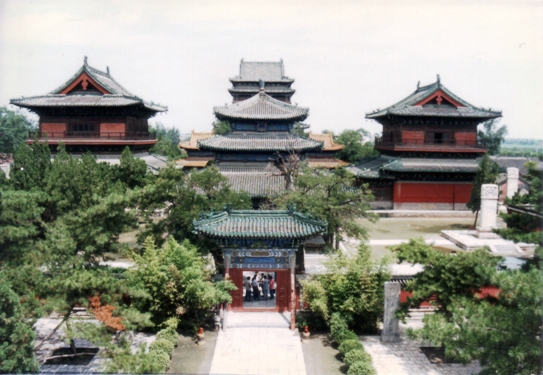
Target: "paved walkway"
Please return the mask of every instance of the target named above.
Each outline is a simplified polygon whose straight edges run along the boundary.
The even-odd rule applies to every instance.
[[[305,375],[306,373],[299,332],[288,330],[289,314],[248,312],[250,313],[229,312],[227,320],[227,330],[219,333],[211,366],[210,374],[233,374],[292,375]]]
[[[477,361],[467,365],[451,363],[431,363],[427,356],[421,350],[422,344],[412,340],[402,337],[401,341],[396,343],[383,343],[379,340],[379,336],[363,336],[361,339],[365,349],[372,357],[373,365],[377,371],[377,375],[413,375],[417,374],[438,375],[467,375],[479,373],[482,369]]]

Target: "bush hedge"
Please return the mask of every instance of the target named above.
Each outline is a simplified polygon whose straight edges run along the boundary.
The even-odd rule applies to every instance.
[[[348,352],[349,352],[356,349],[363,349],[363,346],[358,339],[349,339],[342,342],[339,346],[339,351],[344,355]]]
[[[375,370],[370,362],[362,361],[358,361],[356,362],[355,362],[351,365],[350,366],[348,370],[347,375],[376,375],[376,371]]]
[[[163,339],[171,342],[174,346],[175,347],[177,347],[178,341],[178,334],[176,330],[170,327],[167,328],[162,330],[157,333],[156,338],[158,340]]]
[[[169,369],[170,363],[170,358],[169,354],[166,353],[161,350],[156,350],[158,351],[150,351],[149,353],[150,359],[151,357],[152,362],[160,366],[162,371],[159,372],[164,373]]]
[[[151,343],[149,347],[149,351],[162,351],[167,354],[170,358],[174,348],[174,344],[170,341],[165,339],[159,339]]]
[[[372,361],[371,356],[362,348],[360,349],[354,349],[349,351],[344,355],[343,359],[344,363],[350,366],[356,362],[362,361],[365,362],[371,363]]]

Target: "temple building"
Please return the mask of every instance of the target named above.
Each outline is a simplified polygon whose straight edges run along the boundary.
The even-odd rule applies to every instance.
[[[382,136],[375,139],[375,149],[381,152],[381,156],[366,160],[349,169],[356,174],[361,183],[368,183],[376,198],[373,207],[377,209],[422,209],[465,210],[471,193],[472,185],[479,159],[486,151],[486,145],[477,140],[477,126],[485,121],[501,117],[501,112],[475,107],[459,97],[442,85],[438,76],[437,82],[423,87],[417,86],[415,92],[392,106],[366,114],[366,118],[375,120],[383,126]]]
[[[309,165],[330,168],[342,166],[346,163],[336,159],[334,154],[344,146],[334,144],[331,135],[317,135],[311,134],[306,138],[292,133],[295,125],[303,129],[308,127],[302,123],[309,115],[309,108],[290,104],[290,99],[295,90],[290,89],[290,85],[294,80],[285,78],[283,62],[246,62],[242,61],[240,67],[240,76],[230,79],[235,88],[229,90],[233,97],[233,103],[214,107],[214,113],[218,121],[227,121],[231,129],[230,133],[220,135],[192,132],[190,141],[180,143],[180,147],[187,151],[188,157],[180,162],[184,168],[201,168],[206,166],[212,161],[229,180],[234,189],[246,191],[252,196],[255,207],[269,194],[283,191],[285,187],[284,179],[270,163],[274,159],[294,153],[302,160],[308,160]]]
[[[233,210],[229,206],[220,211],[201,214],[199,218],[193,222],[195,232],[216,241],[222,249],[224,260],[224,276],[229,279],[237,286],[237,290],[232,291],[232,303],[228,308],[235,311],[291,311],[291,329],[295,329],[295,311],[298,307],[299,289],[296,285],[296,253],[306,239],[325,233],[328,224],[309,215],[297,212],[295,206],[290,206],[285,210]],[[246,290],[243,282],[248,279],[255,279],[263,285],[264,280],[274,280],[276,293],[272,293],[262,286],[256,294]]]
[[[151,168],[160,164],[160,160],[153,160],[148,151],[157,141],[154,134],[149,133],[148,120],[158,113],[167,111],[167,107],[152,102],[148,102],[131,93],[113,78],[108,67],[105,72],[89,66],[85,56],[83,66],[69,79],[53,91],[44,95],[12,99],[9,103],[27,109],[39,115],[39,132],[29,134],[28,144],[32,143],[35,137],[41,141],[46,141],[54,154],[60,141],[65,145],[67,151],[76,154],[89,151],[98,156],[99,159],[115,163],[123,150],[128,147],[136,154],[144,158]]]

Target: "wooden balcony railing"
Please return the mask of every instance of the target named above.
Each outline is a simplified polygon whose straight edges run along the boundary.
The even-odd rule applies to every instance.
[[[33,140],[37,134],[38,139],[42,139],[46,138],[49,140],[74,140],[78,139],[85,140],[98,140],[102,141],[113,140],[155,140],[156,138],[155,134],[144,132],[29,132],[29,140]]]
[[[436,139],[432,140],[424,139],[405,139],[400,140],[384,139],[380,137],[375,137],[375,148],[382,148],[392,149],[403,148],[426,148],[469,149],[486,149],[486,143],[481,141],[469,140],[464,141],[460,140],[450,140]]]

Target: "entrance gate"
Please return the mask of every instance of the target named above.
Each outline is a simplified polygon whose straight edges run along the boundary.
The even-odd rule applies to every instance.
[[[216,241],[222,249],[224,258],[224,275],[226,279],[231,279],[238,289],[232,293],[233,303],[227,307],[232,310],[259,311],[255,308],[243,308],[243,271],[260,271],[265,274],[271,272],[275,274],[276,282],[276,311],[290,311],[291,319],[290,328],[295,330],[295,314],[296,304],[295,281],[295,269],[296,249],[308,238],[322,234],[326,231],[327,223],[319,220],[308,214],[297,212],[295,205],[288,205],[286,210],[232,210],[231,206],[227,205],[220,211],[213,211],[206,213],[201,213],[198,219],[194,221],[194,232]],[[252,306],[263,307],[262,311],[275,311],[267,308],[270,304],[252,304]]]

